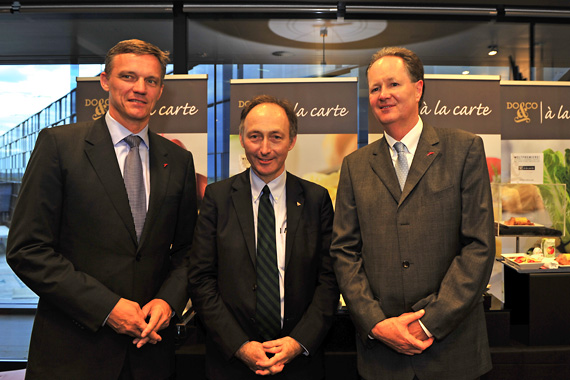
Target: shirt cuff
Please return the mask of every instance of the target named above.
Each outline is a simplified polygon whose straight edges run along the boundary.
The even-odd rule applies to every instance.
[[[309,356],[310,353],[309,352],[303,345],[304,344],[302,344],[295,339],[293,338],[302,348],[303,350],[303,355],[308,356]]]
[[[418,320],[419,323],[421,327],[425,333],[428,337],[429,338],[431,338],[433,336],[420,320]]]

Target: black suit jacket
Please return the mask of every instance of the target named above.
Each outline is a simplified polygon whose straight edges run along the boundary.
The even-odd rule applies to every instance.
[[[121,297],[137,302],[142,306],[154,298],[164,299],[180,316],[188,298],[186,286],[188,253],[196,218],[195,173],[191,154],[165,139],[149,131],[150,196],[147,217],[139,245],[137,241],[126,190],[106,123],[102,120],[41,130],[24,176],[8,239],[7,258],[14,271],[40,298],[31,339],[27,374],[28,378],[55,379],[109,379],[117,377],[128,354],[136,378],[145,379],[165,378],[173,371],[174,349],[174,325],[160,332],[163,341],[155,345],[148,344],[139,350],[133,348],[131,337],[117,334],[107,326],[102,327],[106,318]]]
[[[233,355],[246,341],[263,341],[259,335],[255,320],[256,298],[255,288],[256,280],[256,249],[249,169],[242,173],[223,181],[208,186],[201,206],[190,260],[189,279],[191,299],[207,331],[206,343],[207,347],[206,370],[209,379],[228,379],[259,378]],[[333,216],[333,208],[327,191],[322,187],[287,173],[286,184],[287,222],[284,321],[281,335],[293,337],[309,351],[309,356],[300,355],[285,367],[281,377],[295,379],[323,377],[322,353],[320,346],[332,322],[333,313],[338,303],[339,295],[329,253]]]

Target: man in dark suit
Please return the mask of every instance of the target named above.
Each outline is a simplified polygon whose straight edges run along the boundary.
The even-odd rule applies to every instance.
[[[482,297],[490,276],[495,251],[492,200],[483,144],[480,137],[460,130],[435,128],[422,122],[418,111],[423,93],[423,65],[412,51],[401,48],[384,48],[374,56],[368,68],[369,96],[370,107],[386,132],[381,139],[346,157],[341,168],[331,249],[340,288],[357,330],[358,372],[365,379],[445,379],[456,380],[477,378],[491,369]]]
[[[296,142],[297,118],[290,104],[269,96],[257,96],[242,110],[239,137],[252,169],[207,187],[201,206],[189,266],[189,279],[191,299],[206,329],[206,375],[211,380],[256,378],[260,375],[276,374],[279,379],[319,379],[324,377],[322,342],[332,322],[333,314],[340,299],[329,253],[333,216],[333,208],[327,191],[319,185],[303,180],[285,171],[285,159]],[[275,281],[275,294],[271,297],[273,314],[271,320],[276,326],[270,333],[265,330],[267,319],[262,312],[267,310],[263,297],[271,286],[266,283]],[[265,196],[272,210],[271,226],[266,226],[264,200]],[[264,264],[265,244],[274,246],[271,264]],[[272,272],[270,277],[259,271]]]
[[[180,316],[187,301],[187,260],[197,213],[195,175],[192,155],[168,140],[148,131],[150,113],[161,95],[168,54],[151,44],[137,40],[121,41],[108,52],[101,80],[102,87],[109,92],[109,110],[104,119],[41,130],[24,176],[8,239],[7,260],[15,272],[40,298],[31,338],[27,371],[27,379],[167,379],[173,374],[175,325],[169,323],[174,314]],[[141,181],[136,188],[141,199],[137,202],[123,180],[127,173]],[[130,135],[140,142],[137,150],[122,139]],[[129,156],[137,159],[134,170],[126,164]],[[138,150],[140,158],[133,156]]]

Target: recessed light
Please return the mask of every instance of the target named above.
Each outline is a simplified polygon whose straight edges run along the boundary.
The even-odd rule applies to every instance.
[[[272,53],[272,55],[280,57],[289,57],[294,55],[293,53],[286,51],[276,51]]]

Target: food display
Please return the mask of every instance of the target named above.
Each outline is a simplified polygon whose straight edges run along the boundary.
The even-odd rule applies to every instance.
[[[570,254],[561,254],[555,259],[559,264],[560,265],[570,265]]]
[[[539,263],[543,261],[541,260],[534,259],[528,256],[517,256],[511,259],[517,264],[534,263]]]
[[[505,225],[511,226],[515,226],[530,225],[530,226],[535,225],[535,224],[525,217],[511,217],[509,220],[504,222]]]
[[[523,253],[515,253],[513,254],[502,254],[503,258],[509,261],[514,264],[521,269],[539,269],[543,264],[543,259],[542,254],[536,255],[527,255]]]

